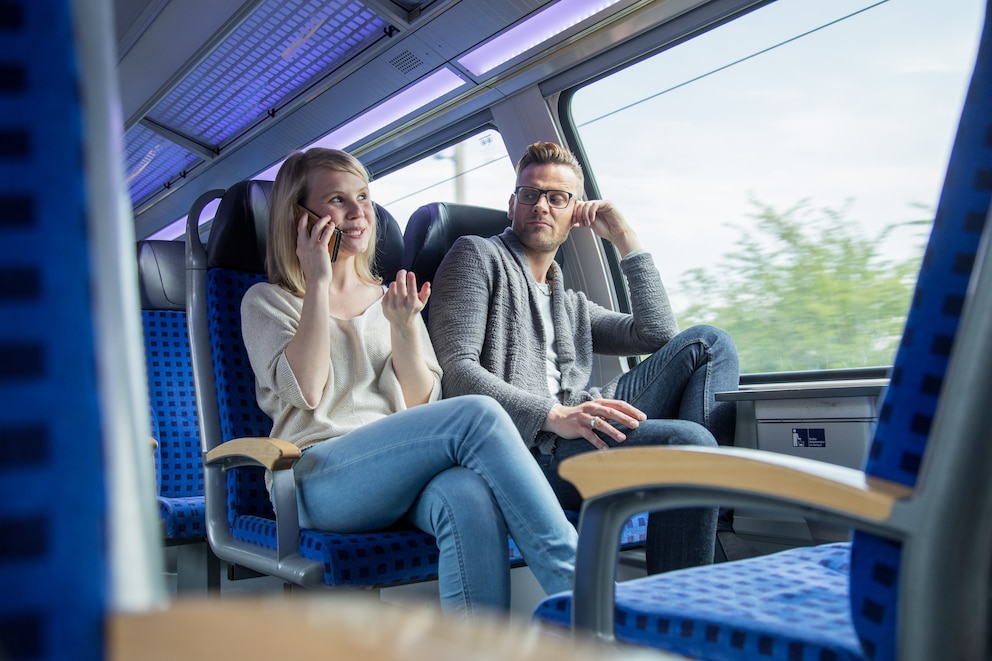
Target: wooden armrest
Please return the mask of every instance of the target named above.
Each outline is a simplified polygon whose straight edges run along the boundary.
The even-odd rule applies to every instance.
[[[248,459],[271,470],[282,470],[291,468],[301,455],[300,449],[295,445],[283,440],[265,437],[247,437],[229,440],[207,453],[205,463],[210,464],[218,462],[228,463],[232,460],[243,459]]]
[[[148,439],[150,443],[151,447],[153,451],[157,449],[159,445],[158,440],[151,436],[149,436]]]
[[[868,476],[861,471],[822,462],[762,451],[739,448],[633,447],[577,455],[562,462],[559,473],[576,486],[585,499],[619,490],[670,485],[691,485],[778,497],[851,513],[879,521],[888,517],[895,502],[912,494],[912,489],[900,484]]]

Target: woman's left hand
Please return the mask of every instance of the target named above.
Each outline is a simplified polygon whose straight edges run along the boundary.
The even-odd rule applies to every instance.
[[[425,281],[418,291],[417,285],[416,274],[401,269],[397,274],[396,280],[390,284],[382,300],[383,311],[386,318],[392,325],[401,327],[406,326],[419,314],[423,311],[430,296],[430,283]]]

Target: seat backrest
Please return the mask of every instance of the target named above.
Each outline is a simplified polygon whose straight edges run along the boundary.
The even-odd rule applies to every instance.
[[[920,479],[938,446],[964,442],[948,433],[935,438],[933,425],[944,386],[973,267],[987,221],[992,193],[992,40],[986,16],[986,27],[955,142],[920,274],[865,468],[867,474],[913,487],[921,494],[916,500],[931,499],[916,505],[915,519],[931,531],[914,535],[927,543],[938,543],[953,533],[947,526],[973,525],[942,505],[928,504],[942,499],[947,503],[968,501],[969,495],[955,490],[972,488],[944,478],[945,484],[938,484],[938,476],[924,484]],[[853,539],[851,593],[853,618],[865,651],[870,658],[895,658],[896,632],[900,589],[905,590],[906,577],[902,577],[905,545],[859,531]],[[928,594],[925,599],[944,609],[946,603],[938,594]],[[981,583],[980,577],[963,578]]]
[[[462,204],[438,202],[421,206],[411,216],[404,231],[405,267],[416,274],[419,281],[432,281],[443,258],[457,238],[467,235],[476,235],[486,237],[497,235],[509,226],[507,211]]]
[[[240,303],[247,288],[265,279],[265,257],[269,217],[268,208],[272,182],[247,180],[234,185],[224,193],[214,217],[206,249],[206,308],[209,312],[208,320],[210,348],[219,430],[214,438],[204,438],[207,451],[224,441],[240,437],[269,436],[273,421],[257,406],[254,378],[241,335]],[[259,468],[241,468],[229,471],[227,511],[230,522],[240,515],[273,517],[271,506],[264,484],[264,471]],[[396,222],[382,206],[375,205],[377,217],[376,271],[392,278],[402,262],[402,235]]]
[[[6,4],[0,39],[7,81],[4,93],[4,112],[0,114],[4,175],[0,179],[3,219],[0,223],[0,316],[0,401],[4,402],[0,425],[0,583],[0,656],[14,658],[100,658],[104,656],[103,619],[110,597],[106,588],[109,565],[105,535],[97,532],[107,530],[107,465],[101,439],[106,425],[99,406],[94,329],[94,234],[86,231],[86,211],[91,191],[85,166],[79,71],[71,7],[67,1]],[[31,48],[29,44],[54,39],[44,50]]]
[[[125,199],[119,101],[110,52],[104,47],[114,39],[110,3],[40,0],[3,4],[0,49],[4,59],[0,201],[0,399],[0,657],[15,659],[98,659],[110,657],[110,612],[124,610],[135,612],[164,605],[165,594],[155,522],[144,386],[135,368],[140,354],[132,220]]]
[[[150,407],[151,434],[159,442],[155,452],[157,491],[160,499],[203,497],[203,474],[185,301],[185,245],[177,241],[146,240],[137,243],[138,277]],[[204,532],[201,509],[196,516],[165,518],[167,538],[203,537]]]

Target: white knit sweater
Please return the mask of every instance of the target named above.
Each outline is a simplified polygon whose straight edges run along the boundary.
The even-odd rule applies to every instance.
[[[302,449],[327,439],[336,437],[406,408],[400,385],[392,365],[389,323],[382,311],[381,298],[358,317],[345,320],[331,318],[330,331],[331,356],[327,387],[315,407],[308,406],[285,355],[285,349],[297,330],[304,300],[271,283],[257,283],[246,292],[241,305],[243,337],[255,377],[257,400],[261,409],[274,420],[271,436],[294,443]],[[439,400],[441,371],[424,323],[418,319],[423,353],[434,378],[430,401]]]

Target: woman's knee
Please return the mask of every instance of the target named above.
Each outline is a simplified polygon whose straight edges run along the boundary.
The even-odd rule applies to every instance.
[[[491,437],[506,438],[519,444],[520,442],[519,433],[509,415],[499,402],[490,396],[482,395],[466,395],[458,397],[450,401],[457,401],[460,408],[460,414],[465,416],[475,425],[476,429]]]
[[[429,512],[433,527],[452,525],[464,532],[469,532],[466,528],[471,528],[471,534],[479,535],[482,530],[488,530],[489,534],[506,535],[502,514],[492,490],[482,477],[470,469],[463,467],[453,467],[441,472],[426,485],[419,498],[418,508],[426,508]]]
[[[458,397],[455,401],[457,401],[477,418],[485,420],[498,420],[502,422],[510,422],[509,415],[498,401],[487,395],[472,394]]]

